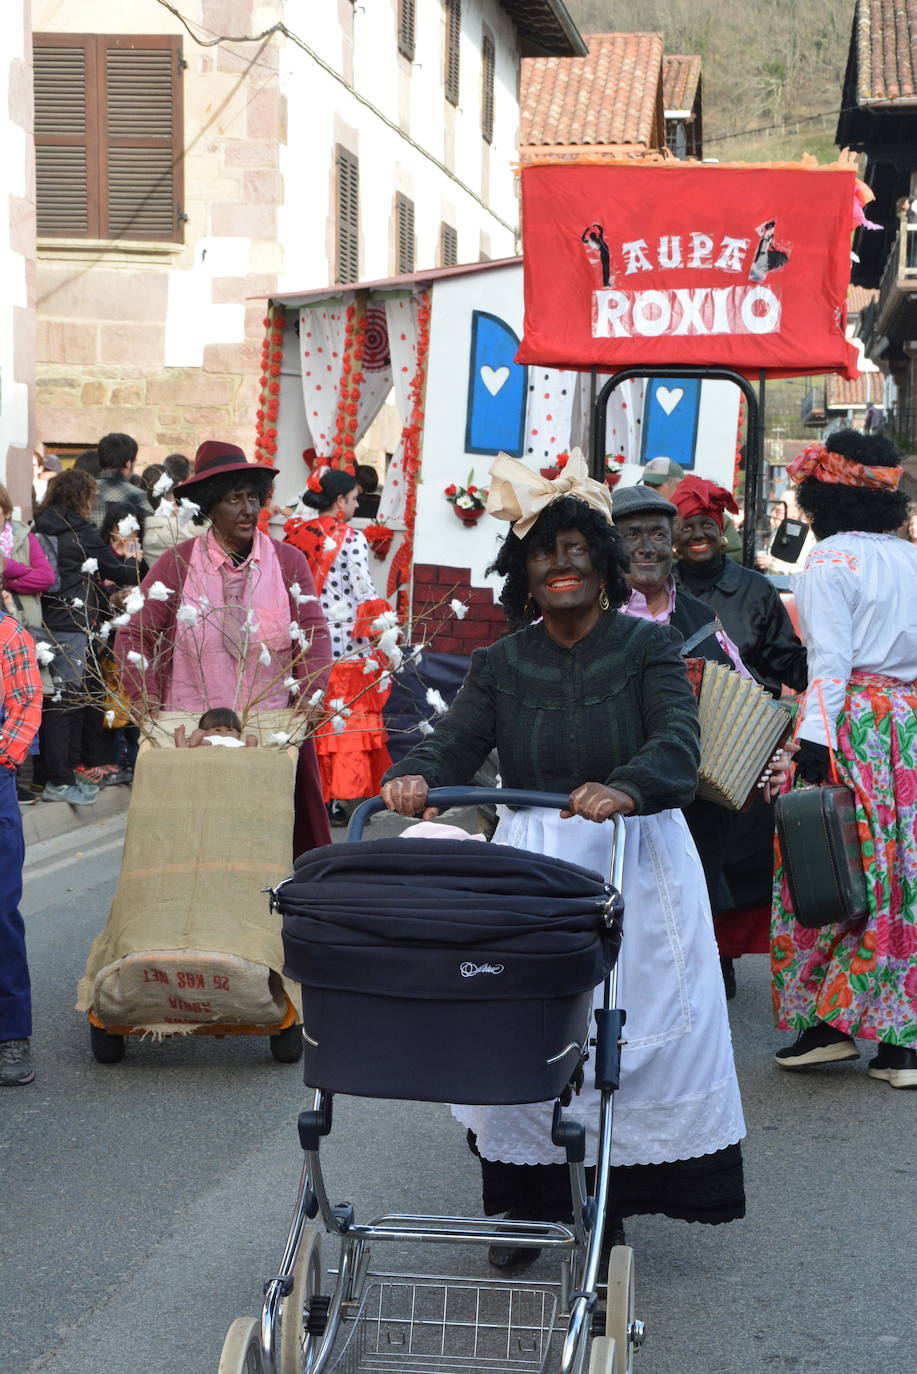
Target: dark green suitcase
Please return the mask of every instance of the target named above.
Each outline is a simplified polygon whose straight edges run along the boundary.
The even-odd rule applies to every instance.
[[[849,788],[837,785],[796,789],[778,797],[775,806],[777,830],[784,869],[797,921],[806,928],[813,928],[862,919],[868,912],[867,888],[860,850],[854,795]]]

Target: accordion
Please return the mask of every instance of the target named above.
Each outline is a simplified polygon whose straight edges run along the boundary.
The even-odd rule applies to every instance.
[[[703,659],[686,659],[686,670],[698,701],[701,755],[697,796],[739,812],[753,798],[757,783],[773,753],[786,740],[792,725],[792,708],[776,700],[760,685],[723,664]]]

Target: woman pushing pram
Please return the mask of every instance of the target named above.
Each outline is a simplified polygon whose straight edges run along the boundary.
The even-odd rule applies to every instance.
[[[559,814],[523,809],[504,814],[494,839],[607,873],[614,814],[628,817],[624,883],[626,938],[618,995],[629,1016],[616,1111],[611,1204],[605,1239],[620,1243],[625,1216],[656,1211],[678,1219],[718,1223],[745,1215],[740,1141],[745,1131],[710,911],[700,862],[680,810],[694,795],[698,757],[697,714],[672,630],[617,614],[627,595],[627,556],[612,524],[608,489],[568,467],[553,496],[525,465],[499,460],[513,481],[491,481],[490,513],[514,522],[493,566],[505,579],[501,600],[515,633],[476,653],[461,691],[430,737],[387,773],[382,795],[389,808],[406,816],[424,813],[428,788],[466,783],[495,746],[504,786],[569,794],[569,808]],[[453,1108],[482,1164],[484,1212],[545,1219],[567,1219],[571,1207],[568,1176],[561,1152],[550,1145],[550,1106]],[[585,1122],[594,1161],[594,1097],[586,1088],[568,1111]],[[530,1260],[533,1251],[497,1246],[490,1250],[491,1262],[501,1270]]]

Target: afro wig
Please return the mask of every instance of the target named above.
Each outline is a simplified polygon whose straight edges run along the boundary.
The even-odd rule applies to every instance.
[[[554,500],[544,509],[531,529],[520,539],[510,532],[500,547],[496,558],[488,570],[505,577],[499,600],[506,614],[511,632],[522,629],[541,614],[530,602],[527,562],[530,553],[552,550],[559,533],[575,528],[584,536],[593,566],[603,583],[612,609],[618,609],[627,599],[631,591],[625,579],[630,563],[619,533],[604,516],[577,497],[567,495]]]
[[[882,488],[851,487],[837,483],[825,483],[810,475],[795,489],[799,507],[807,517],[818,541],[848,531],[879,533],[893,533],[907,518],[908,500],[903,492]],[[824,443],[827,449],[863,466],[895,467],[900,465],[901,455],[893,443],[883,434],[869,435],[855,429],[842,429],[831,434]]]
[[[194,523],[203,525],[209,517],[215,505],[229,493],[241,490],[252,492],[256,495],[261,506],[265,505],[273,486],[274,478],[270,470],[263,469],[259,471],[256,464],[249,464],[250,471],[235,470],[215,475],[194,483],[187,493],[189,499],[199,505],[199,513],[193,517]]]

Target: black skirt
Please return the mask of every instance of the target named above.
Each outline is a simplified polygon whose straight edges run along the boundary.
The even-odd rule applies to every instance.
[[[746,1210],[741,1146],[737,1143],[697,1158],[650,1165],[612,1166],[608,1217],[614,1221],[641,1214],[661,1214],[674,1219],[715,1225],[743,1218]],[[572,1207],[568,1166],[564,1164],[518,1165],[480,1158],[482,1173],[484,1215],[511,1213],[525,1219],[566,1221],[572,1217]],[[468,1144],[473,1153],[478,1154],[474,1133],[468,1132]],[[594,1187],[594,1169],[586,1169],[589,1187]]]

